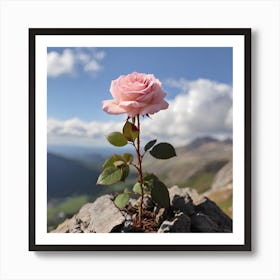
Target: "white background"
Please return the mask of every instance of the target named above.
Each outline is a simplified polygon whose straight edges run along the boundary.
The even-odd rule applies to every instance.
[[[1,101],[1,154],[0,230],[0,279],[35,279],[124,279],[249,279],[280,280],[279,211],[279,110],[279,73],[280,2],[276,0],[255,1],[251,0],[237,1],[138,1],[70,1],[2,1],[0,18],[1,30],[1,78],[0,87]],[[28,27],[65,27],[98,28],[107,27],[164,27],[183,28],[204,27],[208,28],[221,27],[249,27],[253,29],[252,66],[252,114],[253,118],[252,129],[252,173],[253,225],[252,230],[253,252],[89,252],[28,252],[28,31]]]

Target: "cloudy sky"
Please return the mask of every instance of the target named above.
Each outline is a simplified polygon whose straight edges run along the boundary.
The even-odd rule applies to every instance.
[[[146,141],[156,138],[160,141],[167,141],[176,146],[185,145],[196,137],[209,136],[223,138],[232,136],[232,48],[135,48],[66,48],[48,48],[47,58],[48,64],[47,102],[48,110],[48,144],[56,144],[86,146],[108,146],[105,136],[111,132],[121,130],[125,120],[126,115],[110,115],[102,111],[102,100],[112,99],[109,89],[112,80],[135,71],[143,73],[152,73],[162,82],[164,90],[167,94],[166,99],[169,104],[169,108],[152,115],[150,119],[142,119],[142,136]]]

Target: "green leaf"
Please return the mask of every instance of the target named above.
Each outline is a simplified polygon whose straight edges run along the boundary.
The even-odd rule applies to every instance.
[[[142,194],[141,189],[141,185],[138,181],[133,187],[133,189],[132,189],[134,193],[140,194],[141,195]]]
[[[122,160],[118,160],[113,163],[115,167],[120,167],[126,165],[126,163]]]
[[[123,157],[124,161],[129,164],[133,161],[133,157],[134,158],[132,154],[128,153],[124,153],[122,157]]]
[[[107,168],[108,167],[114,167],[114,162],[119,161],[123,161],[123,160],[122,156],[118,155],[119,154],[115,154],[112,156],[108,159],[107,159],[103,165],[103,169]]]
[[[152,200],[160,206],[166,208],[170,206],[170,201],[169,192],[167,188],[164,184],[164,183],[158,180],[155,180],[151,192],[151,194]]]
[[[118,132],[114,132],[110,133],[107,137],[107,139],[112,145],[122,147],[120,146],[125,146],[127,144],[127,140],[125,136],[122,133]]]
[[[154,181],[158,181],[159,180],[157,176],[151,173],[152,174],[146,174],[143,179],[144,181],[144,185],[149,189],[151,189],[154,184]]]
[[[128,188],[125,188],[124,191],[124,193],[130,194],[130,192]]]
[[[158,159],[168,159],[173,157],[176,156],[176,152],[174,148],[171,144],[167,143],[160,143],[156,145],[155,145],[151,151],[150,150],[150,154],[154,157]]]
[[[120,168],[114,167],[106,167],[99,176],[97,182],[98,185],[110,185],[120,181],[122,178],[122,171]]]
[[[129,194],[127,193],[121,193],[123,194],[119,194],[115,199],[114,202],[116,206],[120,209],[126,208],[125,207],[127,204],[129,200]]]
[[[132,123],[127,121],[124,126],[123,129],[123,134],[125,138],[129,141],[134,142],[137,137],[138,137],[139,133],[139,131],[137,127]]]
[[[130,170],[128,165],[127,165],[123,167],[122,166],[121,173],[122,171],[121,181],[126,181],[124,180],[128,177],[129,173]]]
[[[152,148],[157,141],[157,139],[155,139],[150,141],[145,145],[144,150],[145,151],[147,151]]]

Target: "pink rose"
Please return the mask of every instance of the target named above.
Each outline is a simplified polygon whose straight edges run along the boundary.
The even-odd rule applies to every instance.
[[[139,114],[142,115],[148,114],[152,114],[164,109],[167,109],[169,105],[164,99],[166,95],[161,86],[161,82],[157,79],[151,74],[146,74],[134,72],[126,76],[121,76],[117,79],[112,81],[110,91],[114,99],[112,100],[103,100],[103,110],[110,114],[120,114],[127,113],[129,117],[133,117]]]

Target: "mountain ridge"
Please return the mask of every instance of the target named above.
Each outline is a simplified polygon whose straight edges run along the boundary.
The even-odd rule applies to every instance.
[[[77,161],[59,156],[51,153],[47,153],[47,186],[48,200],[52,198],[62,198],[64,197],[82,194],[89,194],[91,195],[98,192],[93,187],[99,175],[99,172],[83,165]]]
[[[155,159],[147,153],[143,161],[143,167],[144,171],[149,170],[149,173],[154,173],[164,181],[168,185],[180,185],[185,184],[199,172],[210,173],[216,173],[223,165],[232,160],[232,143],[227,140],[220,140],[210,137],[202,137],[196,139],[186,146],[176,148],[177,156],[168,160],[161,160]],[[59,196],[58,197],[81,194],[91,194],[96,192],[95,184],[106,158],[102,153],[102,149],[99,153],[87,151],[90,153],[84,156],[81,154],[64,156],[56,154],[52,152],[48,152],[47,157],[47,164],[48,172],[47,176],[48,182],[48,198]]]

